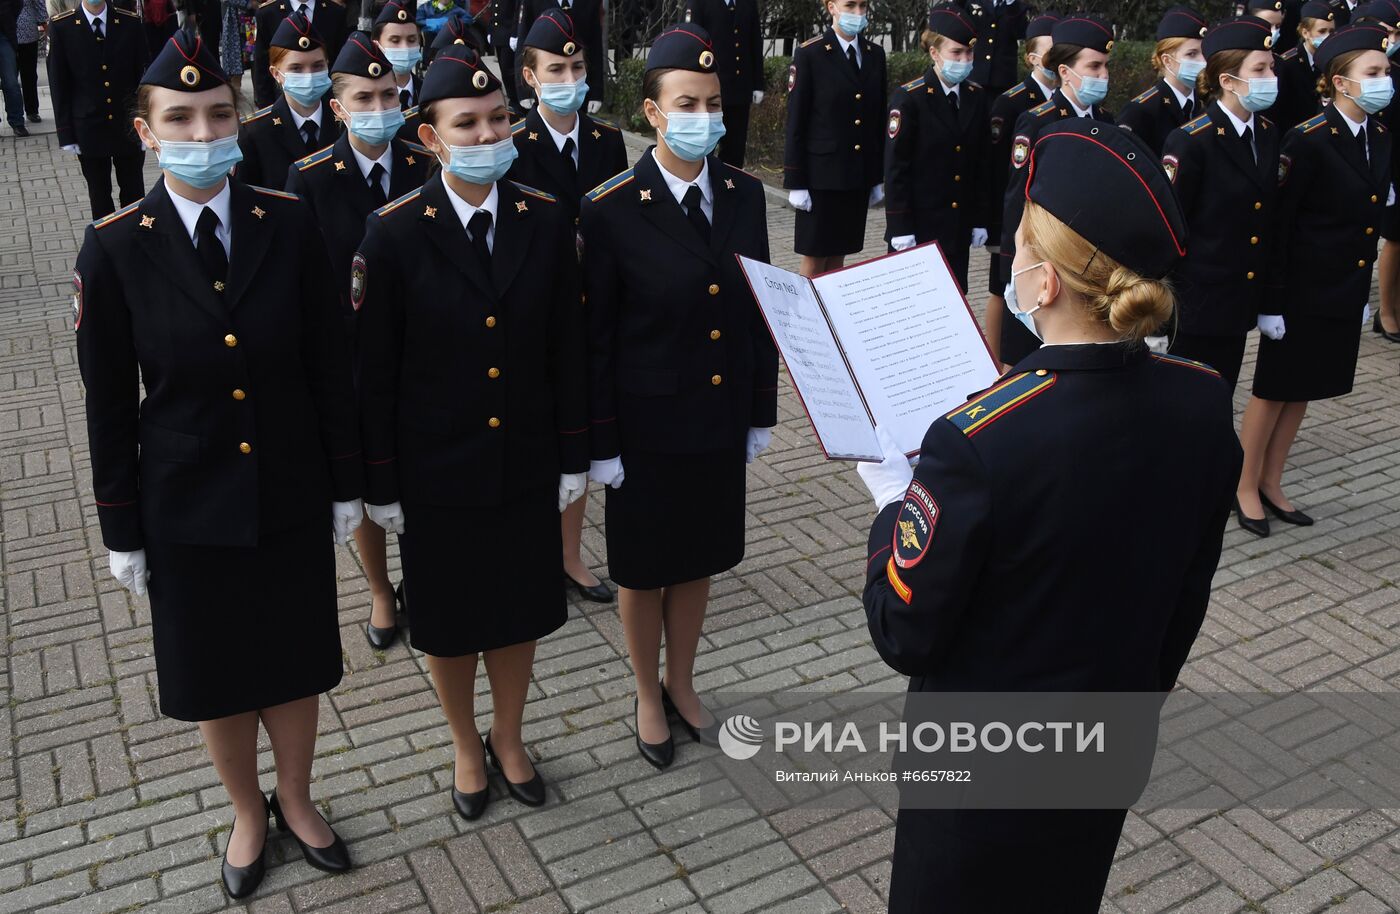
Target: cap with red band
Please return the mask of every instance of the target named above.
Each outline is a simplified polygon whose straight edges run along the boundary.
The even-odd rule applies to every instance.
[[[1028,24],[1026,32],[1026,40],[1031,40],[1052,35],[1054,25],[1060,21],[1060,17],[1053,13],[1042,13]]]
[[[648,54],[645,66],[646,71],[661,69],[679,69],[705,73],[714,73],[715,59],[711,37],[705,29],[692,23],[666,28],[654,41]]]
[[[1246,15],[1216,25],[1208,31],[1202,43],[1202,52],[1208,58],[1222,51],[1231,50],[1253,51],[1273,49],[1272,28],[1266,21],[1257,17]]]
[[[976,44],[976,31],[971,21],[961,9],[949,4],[935,7],[930,11],[928,23],[929,30],[962,45],[971,46]]]
[[[299,51],[310,50],[323,47],[324,42],[310,20],[302,12],[294,11],[279,24],[270,41],[270,46]]]
[[[1159,23],[1155,36],[1157,42],[1174,38],[1202,38],[1207,32],[1207,21],[1198,11],[1186,6],[1174,6],[1164,13]]]
[[[161,87],[186,92],[204,91],[228,83],[228,78],[211,49],[203,43],[198,33],[181,29],[176,31],[165,44],[143,74],[141,84]]]
[[[487,68],[475,49],[467,45],[454,44],[440,51],[434,58],[425,75],[419,100],[422,105],[443,98],[471,98],[484,96],[502,89],[501,81]]]
[[[1053,45],[1073,45],[1106,54],[1111,52],[1114,43],[1112,25],[1106,20],[1099,16],[1084,13],[1066,17],[1055,24],[1051,32]]]

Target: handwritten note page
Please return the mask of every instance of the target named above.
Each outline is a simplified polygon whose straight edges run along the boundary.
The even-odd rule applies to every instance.
[[[797,274],[741,256],[740,262],[822,446],[830,459],[880,460],[882,451],[859,391],[848,370],[840,350],[808,280]]]
[[[900,448],[910,454],[918,450],[929,424],[996,380],[998,373],[979,331],[937,246],[930,244],[817,277],[813,282],[876,423],[887,429]]]

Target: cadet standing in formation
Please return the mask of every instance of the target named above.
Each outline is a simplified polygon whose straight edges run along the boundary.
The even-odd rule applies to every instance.
[[[139,18],[102,0],[94,8],[85,2],[50,19],[47,66],[58,142],[65,152],[77,155],[87,188],[93,220],[104,217],[116,209],[112,201],[112,173],[115,168],[122,207],[139,200],[144,193],[144,152],[132,130],[129,112],[149,57]]]
[[[666,712],[673,709],[694,738],[715,746],[718,726],[695,691],[692,672],[713,576],[739,564],[745,548],[745,464],[767,447],[777,418],[777,352],[734,255],[769,261],[764,189],[759,180],[711,155],[723,133],[722,92],[710,37],[695,24],[682,24],[663,31],[650,48],[643,83],[643,112],[657,133],[657,143],[633,166],[587,194],[581,216],[590,328],[592,479],[607,485],[606,532],[610,575],[619,588],[619,608],[636,682],[637,747],[648,763],[665,768],[675,757]],[[657,674],[663,628],[666,646],[665,682]]]
[[[765,87],[762,25],[757,0],[684,0],[684,22],[697,24],[713,38],[716,70],[721,80],[725,133],[720,142],[717,154],[721,161],[739,168],[743,167],[747,141],[750,109],[763,101]]]
[[[336,56],[347,32],[345,7],[341,0],[263,0],[255,14],[256,38],[254,48],[253,71],[254,101],[259,108],[273,104],[280,89],[269,71],[272,40],[278,32],[281,21],[298,11],[315,27],[317,35],[323,41],[328,62]]]
[[[424,184],[431,158],[426,148],[394,138],[403,123],[392,66],[382,48],[361,31],[350,34],[332,68],[332,113],[346,128],[331,146],[293,164],[286,182],[287,191],[298,194],[311,206],[325,240],[339,288],[349,339],[357,337],[351,282],[353,256],[361,245],[366,219],[372,211]],[[403,590],[394,588],[388,575],[385,531],[367,518],[355,532],[356,546],[371,590],[372,606],[365,633],[372,648],[386,650],[397,637],[396,607],[403,609]]]
[[[559,8],[568,14],[576,29],[579,43],[584,47],[587,71],[595,76],[588,89],[586,109],[589,114],[597,113],[603,102],[606,67],[604,53],[604,12],[602,0],[518,0],[516,29],[511,41],[511,48],[519,53],[534,22],[548,10]],[[529,108],[534,102],[528,91],[520,91],[521,105]],[[519,57],[507,78],[520,80]]]
[[[1391,189],[1392,134],[1374,116],[1393,100],[1385,28],[1358,23],[1338,31],[1318,48],[1316,63],[1324,78],[1323,95],[1331,101],[1320,113],[1287,132],[1280,157],[1278,227],[1265,302],[1258,324],[1261,336],[1251,398],[1243,415],[1241,437],[1246,457],[1237,492],[1237,512],[1241,526],[1262,537],[1270,534],[1265,508],[1283,523],[1306,526],[1314,522],[1282,493],[1281,476],[1309,401],[1341,396],[1352,391],[1363,322],[1384,212]]]
[[[1156,84],[1127,103],[1117,116],[1117,125],[1133,130],[1155,153],[1160,154],[1168,133],[1200,114],[1202,106],[1196,96],[1196,80],[1205,67],[1201,40],[1207,32],[1206,20],[1188,7],[1173,7],[1164,14],[1157,29],[1152,64],[1161,77]]]
[[[517,69],[515,61],[515,48],[518,43],[516,32],[519,14],[518,5],[520,0],[491,0],[490,42],[495,54],[510,108],[513,112],[523,110],[520,103],[519,92],[514,76]],[[434,42],[434,48],[438,49],[438,43],[447,29],[443,28]],[[465,45],[472,43],[464,40]],[[449,25],[454,19],[449,19]]]
[[[238,178],[247,183],[282,189],[293,162],[330,144],[338,137],[339,125],[330,108],[330,89],[329,62],[326,49],[314,26],[301,13],[294,13],[279,24],[270,44],[269,56],[275,79],[283,93],[274,103],[243,120],[240,142],[244,158],[238,169]]]
[[[994,99],[1016,83],[1018,58],[1017,43],[1027,36],[1026,32],[1030,9],[1022,0],[960,0],[965,12],[973,23],[977,42],[976,54],[971,79],[982,87]]]
[[[1005,305],[1002,294],[1008,281],[1003,271],[1004,262],[1000,254],[1003,208],[1000,195],[1008,183],[1013,130],[1021,114],[1044,103],[1053,95],[1059,80],[1054,73],[1043,66],[1044,56],[1052,44],[1051,31],[1060,18],[1052,14],[1041,14],[1027,25],[1024,59],[1029,73],[1024,80],[996,97],[991,106],[989,117],[989,141],[985,166],[990,176],[990,194],[987,227],[991,255],[988,259],[988,302],[983,320],[984,335],[995,359],[1000,365],[1000,339]]]
[[[1177,299],[1177,321],[1171,343],[1171,353],[1209,365],[1221,373],[1232,393],[1239,377],[1248,332],[1254,328],[1264,295],[1272,248],[1279,231],[1276,203],[1282,131],[1259,112],[1269,107],[1273,57],[1270,25],[1261,19],[1247,16],[1215,26],[1203,41],[1206,65],[1197,90],[1206,107],[1201,116],[1168,134],[1162,161],[1190,229],[1191,245],[1172,277]]]
[[[309,210],[293,196],[228,179],[239,158],[235,96],[216,59],[200,39],[182,30],[169,40],[142,79],[135,111],[135,130],[157,156],[163,175],[144,199],[88,227],[74,276],[77,346],[86,399],[95,498],[113,575],[138,596],[149,590],[160,710],[173,719],[196,721],[236,814],[221,869],[224,886],[235,899],[249,895],[263,879],[268,810],[296,837],[308,864],[334,872],[350,867],[348,849],[312,805],[309,789],[320,696],[342,680],[334,544],[347,540],[361,516],[362,471],[349,361],[327,256]],[[260,720],[273,747],[277,782],[270,805],[259,787],[257,745]]]
[[[1391,343],[1400,343],[1400,206],[1392,202],[1387,207],[1380,233],[1385,241],[1377,260],[1379,299],[1371,330]],[[1400,50],[1400,0],[1373,0],[1358,11],[1357,20],[1382,25],[1387,31],[1386,53],[1391,58],[1390,73],[1393,86],[1400,88],[1400,61],[1396,58]],[[1393,104],[1376,116],[1392,133],[1400,124],[1400,113]],[[1392,176],[1400,175],[1400,143],[1392,142]]]
[[[1041,134],[1068,118],[1088,118],[1112,124],[1112,115],[1100,106],[1108,91],[1108,59],[1113,45],[1112,26],[1101,18],[1087,13],[1063,18],[1052,27],[1052,44],[1044,59],[1044,68],[1055,74],[1058,87],[1050,99],[1020,115],[1014,128],[1011,157],[1012,170],[1004,195],[1000,253],[1003,274],[1009,276],[1008,266],[1015,253],[1015,236],[1024,206],[1030,151]],[[1037,347],[1040,341],[1021,321],[1002,319],[998,353],[1002,363],[1014,365]]]
[[[794,250],[801,256],[800,273],[809,277],[843,266],[845,256],[863,249],[867,210],[883,200],[883,105],[887,82],[885,53],[879,45],[860,37],[868,23],[868,0],[826,0],[825,8],[833,23],[823,34],[802,44],[795,52],[789,70],[783,187],[789,189],[789,201],[796,210]]]
[[[423,33],[416,20],[416,0],[388,0],[373,21],[371,37],[381,48],[384,55],[391,63],[395,77],[400,109],[409,109],[418,103],[422,81],[417,71],[423,56]],[[464,17],[453,17],[451,21],[464,21]]]
[[[1315,62],[1316,52],[1335,28],[1335,12],[1320,0],[1309,0],[1301,7],[1301,19],[1297,29],[1299,44],[1279,54],[1277,61],[1277,74],[1279,78],[1278,102],[1268,111],[1270,117],[1285,130],[1307,119],[1319,111],[1318,81],[1319,73]]]
[[[978,41],[971,22],[958,6],[948,5],[932,9],[921,43],[932,62],[923,76],[894,90],[886,128],[885,173],[887,222],[886,239],[895,252],[936,239],[962,291],[966,292],[970,246],[983,246],[987,240],[987,212],[993,207],[988,163],[988,98],[980,86],[967,81]]]
[[[540,102],[512,130],[518,156],[509,173],[514,180],[546,191],[557,198],[571,225],[577,225],[582,193],[627,168],[626,151],[620,130],[608,123],[594,120],[581,112],[589,87],[585,47],[579,42],[571,16],[556,8],[545,13],[530,27],[519,57],[524,81]],[[580,553],[586,499],[580,498],[566,508],[561,519],[565,579],[586,601],[611,602],[614,593],[589,570]]]
[[[1048,343],[990,390],[931,424],[915,470],[885,434],[885,462],[859,465],[879,511],[870,533],[864,603],[873,644],[889,666],[911,677],[911,691],[945,692],[1057,691],[1166,692],[1172,688],[1205,616],[1240,459],[1228,393],[1214,370],[1147,350],[1141,341],[1172,313],[1173,299],[1166,277],[1186,246],[1186,228],[1164,174],[1143,143],[1126,130],[1085,119],[1066,119],[1030,149],[1031,180],[1008,286],[1008,307]],[[1125,809],[903,809],[898,812],[890,887],[891,914],[987,911],[988,886],[996,885],[996,911],[1097,911],[1126,813]],[[1145,525],[1123,510],[1122,495],[1162,478],[1191,479],[1196,498],[1163,500]],[[1176,581],[1172,588],[1142,588],[1143,580]]]
[[[456,749],[451,801],[463,819],[479,818],[489,800],[484,752],[502,773],[510,796],[531,807],[546,802],[546,787],[523,746],[521,729],[536,640],[560,628],[568,616],[559,578],[540,573],[541,559],[562,555],[559,513],[584,491],[588,461],[583,324],[574,230],[567,211],[550,195],[503,179],[516,155],[502,86],[471,47],[455,44],[436,55],[423,83],[421,139],[443,168],[420,189],[374,211],[352,266],[351,301],[361,314],[357,352],[369,515],[378,525],[399,535],[405,591],[412,599],[411,646],[423,652]],[[474,697],[478,655],[483,653],[492,696],[492,727],[483,741],[476,728]]]

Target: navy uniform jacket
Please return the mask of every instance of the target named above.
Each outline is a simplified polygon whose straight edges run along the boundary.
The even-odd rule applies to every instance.
[[[269,54],[270,42],[278,26],[299,5],[298,0],[264,0],[255,11],[256,34],[252,72],[255,104],[261,106],[271,105],[281,91],[269,71]],[[323,42],[328,61],[333,62],[348,34],[345,4],[340,0],[310,0],[313,4],[312,25]]]
[[[589,86],[587,96],[587,101],[603,101],[607,72],[603,45],[604,37],[603,19],[605,12],[601,0],[574,0],[567,12],[574,23],[578,40],[584,47]],[[531,27],[541,14],[560,5],[555,0],[517,0],[518,10],[515,32],[517,39],[516,77],[519,77],[520,60],[525,48],[525,40]],[[533,92],[519,79],[522,97],[530,98]]]
[[[882,48],[862,37],[857,38],[862,59],[859,75],[851,66],[833,30],[829,27],[823,34],[802,44],[795,52],[789,70],[783,187],[791,189],[868,190],[883,182],[884,102],[886,89],[886,58]]]
[[[1168,134],[1186,121],[1183,110],[1172,87],[1160,79],[1158,83],[1131,100],[1117,114],[1117,125],[1131,130],[1151,148],[1154,153],[1161,155]],[[1193,114],[1203,114],[1198,97],[1192,99]]]
[[[741,445],[749,428],[777,424],[777,352],[734,254],[768,262],[769,252],[764,193],[759,180],[710,156],[707,167],[713,195],[711,242],[707,246],[669,190],[650,151],[631,168],[591,191],[584,200],[581,216],[590,335],[592,452],[595,459],[608,459],[630,448],[661,453],[703,453]]]
[[[1300,45],[1289,49],[1275,58],[1276,74],[1279,80],[1279,95],[1277,101],[1266,112],[1279,128],[1285,131],[1318,113],[1321,108],[1317,85],[1320,74],[1312,65],[1309,58]]]
[[[500,48],[508,48],[510,38],[516,35],[518,14],[517,5],[517,0],[493,0],[491,5],[490,42],[493,47]]]
[[[330,502],[352,500],[362,495],[361,460],[349,362],[324,247],[308,208],[293,196],[231,181],[229,272],[222,291],[210,282],[162,180],[147,197],[88,227],[74,273],[78,360],[84,382],[95,497],[105,546],[115,552],[142,549],[147,539],[176,544],[255,547],[261,536],[322,519],[330,525]]]
[[[765,90],[763,62],[764,58],[760,15],[757,0],[734,0],[733,9],[723,0],[685,0],[683,20],[702,26],[712,38],[715,58],[715,69],[720,78],[723,104],[727,106],[751,105],[753,92]]]
[[[1287,132],[1283,141],[1279,167],[1278,236],[1269,273],[1264,313],[1297,314],[1357,321],[1359,308],[1368,301],[1372,272],[1391,182],[1392,139],[1390,131],[1373,116],[1365,124],[1370,158],[1363,159],[1349,125],[1331,104],[1324,111]]]
[[[237,167],[236,176],[246,183],[280,189],[284,188],[289,169],[294,162],[332,144],[341,131],[341,125],[332,112],[329,103],[331,95],[328,91],[322,100],[317,144],[309,149],[297,126],[285,95],[279,96],[273,104],[248,116],[241,123],[239,145],[244,157]]]
[[[977,42],[974,48],[974,67],[970,78],[995,92],[1010,86],[1016,82],[1020,60],[1017,43],[1024,39],[1029,16],[1029,7],[1018,0],[1007,3],[997,3],[993,0],[964,0],[961,4],[976,29]]]
[[[544,122],[537,105],[511,129],[518,155],[507,177],[545,191],[556,197],[571,219],[571,224],[577,221],[582,194],[627,168],[627,156],[621,132],[613,125],[578,112],[578,165],[576,174],[571,172]]]
[[[367,501],[383,505],[402,499],[443,506],[497,506],[544,487],[557,488],[559,474],[583,472],[588,466],[583,322],[573,228],[562,208],[550,196],[505,180],[497,182],[498,199],[490,273],[478,262],[439,173],[417,190],[373,212],[352,268],[352,303],[360,313],[357,358],[365,448]]]
[[[48,30],[50,45],[47,63],[59,145],[79,145],[83,155],[112,156],[139,153],[140,147],[131,126],[131,110],[137,88],[149,60],[142,23],[135,14],[108,4],[103,16],[105,38],[99,42],[82,11],[68,11],[52,18]]]
[[[1193,335],[1240,336],[1254,327],[1262,304],[1273,242],[1279,231],[1277,204],[1281,129],[1260,114],[1253,116],[1257,163],[1225,112],[1213,100],[1203,115],[1167,135],[1162,164],[1172,182],[1189,230],[1190,245],[1170,278],[1177,294],[1178,329]]]
[[[334,273],[343,313],[353,316],[350,297],[351,263],[364,235],[366,219],[375,208],[370,189],[351,148],[349,134],[345,132],[338,137],[334,145],[293,163],[286,177],[286,189],[301,196],[310,206],[324,238]],[[433,155],[423,147],[394,140],[391,144],[392,163],[387,198],[392,201],[421,186],[426,180]]]
[[[420,142],[418,128],[421,122],[419,105],[415,104],[403,109],[405,123],[396,134],[396,138],[402,141],[416,144]]]
[[[1010,161],[1014,126],[1022,113],[1043,103],[1046,98],[1040,85],[1029,74],[1022,82],[1000,94],[992,103],[989,115],[989,139],[985,166],[988,176],[990,199],[987,221],[982,227],[988,228],[989,244],[998,245],[1001,238],[1003,200],[1011,167]]]

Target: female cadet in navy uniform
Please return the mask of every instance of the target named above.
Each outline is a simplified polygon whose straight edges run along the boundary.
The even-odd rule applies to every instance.
[[[1010,161],[1012,168],[1004,196],[1001,237],[1001,267],[1005,274],[1015,251],[1015,234],[1024,204],[1029,152],[1040,135],[1067,118],[1088,118],[1112,124],[1113,116],[1100,106],[1108,91],[1108,58],[1113,45],[1111,24],[1095,15],[1085,13],[1066,17],[1052,27],[1052,46],[1044,57],[1043,66],[1056,75],[1059,87],[1046,102],[1025,112],[1017,119],[1013,133]],[[1036,348],[1040,342],[1019,321],[1002,319],[1000,326],[999,357],[1004,364],[1013,365]]]
[[[719,145],[717,154],[722,161],[739,168],[744,165],[751,108],[762,103],[765,91],[763,24],[763,13],[757,0],[684,0],[684,21],[699,25],[715,38],[716,68],[721,80],[726,132]],[[731,35],[733,39],[733,50],[728,46]]]
[[[234,94],[213,53],[187,31],[178,31],[144,75],[137,97],[135,129],[158,157],[163,175],[146,197],[88,228],[74,275],[78,357],[86,391],[94,492],[113,575],[138,596],[149,591],[162,714],[197,722],[236,815],[221,871],[227,891],[237,899],[253,892],[262,878],[268,807],[258,781],[257,740],[260,720],[273,746],[278,781],[270,803],[280,828],[292,830],[309,864],[329,871],[349,868],[348,850],[311,803],[309,790],[320,694],[339,684],[342,675],[333,544],[325,538],[328,523],[343,544],[361,518],[362,472],[349,363],[325,250],[308,209],[293,196],[227,179],[239,155]]]
[[[1392,202],[1387,208],[1381,231],[1384,241],[1377,262],[1379,301],[1371,330],[1391,343],[1400,343],[1400,206]],[[1386,51],[1391,60],[1390,73],[1393,85],[1400,87],[1400,31],[1400,0],[1373,0],[1357,11],[1357,21],[1364,20],[1380,24],[1387,29],[1388,42]],[[1400,111],[1393,103],[1377,116],[1391,132],[1400,120]],[[1392,143],[1392,175],[1400,174],[1400,143]]]
[[[582,194],[627,168],[627,156],[621,134],[615,126],[592,118],[582,112],[588,89],[585,48],[580,44],[571,17],[560,9],[545,11],[530,28],[519,55],[523,80],[539,101],[512,130],[518,157],[509,171],[513,180],[544,190],[557,198],[573,224],[577,224]],[[565,579],[584,599],[596,602],[612,602],[613,592],[593,574],[581,557],[581,541],[586,499],[581,498],[566,507],[561,519]]]
[[[659,140],[635,165],[587,194],[581,216],[591,350],[591,479],[611,486],[606,494],[606,531],[610,576],[620,588],[619,607],[637,687],[637,746],[646,761],[663,768],[675,758],[665,711],[674,710],[694,738],[714,745],[717,727],[693,687],[693,666],[713,575],[734,567],[743,557],[745,530],[745,463],[767,447],[776,418],[777,354],[734,255],[767,261],[769,254],[764,197],[760,181],[710,155],[723,131],[721,90],[707,33],[692,24],[665,30],[652,45],[645,65],[643,109]],[[658,656],[663,628],[666,636],[666,680],[658,681]]]
[[[1210,365],[1222,374],[1232,392],[1238,380],[1248,331],[1253,330],[1264,293],[1271,247],[1280,226],[1275,219],[1281,130],[1258,112],[1267,109],[1273,77],[1270,27],[1264,20],[1249,15],[1215,26],[1203,41],[1208,64],[1199,81],[1199,97],[1208,104],[1202,114],[1168,135],[1162,160],[1190,229],[1191,245],[1172,276],[1178,307],[1171,353]]]
[[[1320,109],[1318,86],[1319,73],[1315,61],[1317,51],[1336,27],[1334,11],[1322,0],[1308,0],[1300,9],[1301,17],[1297,30],[1299,44],[1279,54],[1276,63],[1279,80],[1279,100],[1267,113],[1283,130],[1287,130],[1317,113]]]
[[[399,535],[405,590],[412,600],[411,645],[423,651],[456,748],[452,801],[462,818],[479,818],[488,800],[484,750],[504,776],[509,794],[528,806],[543,805],[547,792],[522,743],[521,727],[536,641],[565,624],[568,610],[556,573],[544,573],[561,555],[559,512],[583,493],[588,465],[583,324],[574,229],[566,211],[550,195],[503,179],[515,155],[502,86],[471,47],[452,45],[435,56],[423,83],[421,139],[443,166],[422,188],[372,213],[352,269],[352,301],[361,312],[357,352],[371,520]],[[478,655],[484,653],[494,717],[484,743],[475,727],[474,694]]]
[[[988,128],[987,94],[975,83],[967,82],[977,41],[971,21],[956,5],[933,8],[921,41],[932,62],[923,76],[897,88],[891,97],[885,154],[887,227],[886,238],[892,250],[900,251],[936,239],[962,290],[966,292],[970,246],[983,246],[987,240],[987,213],[990,208],[990,176],[987,172]]]
[[[810,277],[842,266],[845,256],[863,250],[867,209],[883,200],[883,143],[886,60],[882,47],[859,36],[868,23],[868,0],[826,0],[825,7],[833,23],[823,34],[802,44],[794,53],[789,71],[783,186],[789,190],[789,202],[796,210],[794,248],[801,257],[800,273]]]
[[[402,110],[416,106],[421,92],[422,81],[418,68],[423,56],[422,44],[423,38],[422,30],[416,20],[416,0],[388,0],[373,22],[371,37],[378,44],[392,65],[398,91],[398,100]]]
[[[332,67],[332,113],[346,128],[333,145],[292,165],[285,187],[309,202],[324,237],[339,289],[349,337],[355,339],[355,313],[352,309],[351,265],[362,239],[366,219],[373,210],[421,186],[426,178],[431,155],[423,147],[394,138],[403,121],[391,64],[381,47],[361,31],[350,34]],[[361,524],[355,533],[356,545],[371,589],[372,609],[364,631],[372,648],[387,649],[398,635],[394,607],[403,605],[403,590],[396,592],[388,576],[385,531],[370,520]]]
[[[1323,94],[1331,101],[1322,112],[1286,133],[1280,158],[1279,227],[1269,274],[1265,308],[1257,323],[1262,334],[1251,396],[1240,428],[1246,459],[1237,492],[1240,525],[1262,537],[1270,533],[1264,507],[1284,523],[1305,526],[1313,522],[1282,493],[1281,481],[1284,465],[1310,400],[1338,397],[1352,391],[1359,347],[1360,329],[1367,303],[1381,225],[1391,184],[1391,133],[1374,117],[1394,96],[1386,54],[1387,30],[1376,25],[1358,24],[1339,30],[1318,48],[1317,64],[1325,79]]]
[[[984,334],[994,357],[999,361],[1000,339],[1005,304],[1002,296],[1007,282],[1000,253],[1002,202],[1008,181],[1013,128],[1022,113],[1043,103],[1052,96],[1058,83],[1057,76],[1043,67],[1043,57],[1052,45],[1051,33],[1060,16],[1046,13],[1036,17],[1027,25],[1024,57],[1028,74],[1022,82],[1002,93],[992,103],[989,116],[989,142],[985,166],[990,176],[990,196],[987,223],[990,256],[988,260],[988,301],[983,322]]]
[[[240,142],[244,157],[236,176],[247,183],[279,189],[284,188],[291,163],[331,144],[338,134],[338,124],[330,109],[330,81],[326,49],[314,27],[297,11],[278,25],[269,50],[273,77],[284,92],[273,104],[254,113],[243,121]]]
[[[1133,130],[1155,153],[1160,154],[1167,135],[1173,130],[1202,113],[1202,106],[1196,97],[1196,80],[1205,67],[1201,40],[1206,33],[1206,21],[1199,13],[1187,7],[1177,6],[1168,10],[1159,22],[1152,62],[1161,77],[1156,84],[1127,103],[1117,115],[1117,125]]]
[[[864,605],[874,646],[888,665],[910,677],[913,692],[1165,692],[1172,688],[1203,620],[1240,462],[1228,393],[1213,369],[1147,350],[1140,341],[1172,312],[1172,293],[1164,280],[1185,246],[1185,225],[1157,161],[1139,139],[1112,125],[1071,118],[1033,146],[1033,178],[1020,228],[1007,304],[1047,342],[989,391],[934,422],[925,436],[916,470],[886,438],[886,462],[860,465],[879,511],[870,533]],[[1125,816],[1125,809],[904,809],[898,813],[888,909],[895,914],[968,914],[990,910],[1078,914],[1097,910]],[[1165,501],[1146,519],[1124,514],[1121,493],[1165,477],[1192,479],[1193,497]],[[1171,588],[1142,588],[1142,580],[1173,580]],[[1015,861],[1015,880],[1006,880],[1008,861]],[[988,885],[998,886],[989,909]]]

